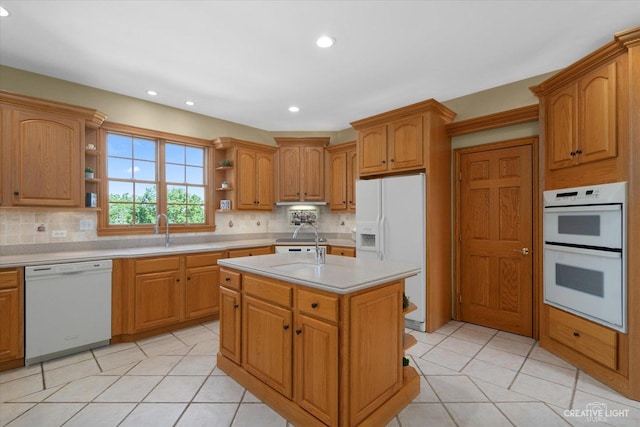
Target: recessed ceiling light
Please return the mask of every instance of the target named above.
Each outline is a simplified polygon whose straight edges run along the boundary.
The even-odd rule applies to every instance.
[[[185,101],[185,104],[189,106],[194,106],[195,104],[195,102],[193,101]]]
[[[327,35],[326,35],[319,37],[316,41],[316,45],[319,47],[324,48],[328,48],[334,45],[336,39],[332,37]]]
[[[299,107],[295,106],[290,106],[289,109],[290,112],[299,112]]]
[[[9,14],[8,10],[1,6],[0,7],[0,17],[5,17],[9,16]]]
[[[147,94],[151,96],[155,96],[159,94],[156,91],[152,90],[147,90]]]

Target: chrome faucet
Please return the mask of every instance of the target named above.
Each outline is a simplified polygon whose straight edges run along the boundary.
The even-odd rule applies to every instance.
[[[319,247],[319,235],[316,227],[310,222],[302,222],[295,230],[293,233],[292,238],[295,239],[298,233],[304,226],[308,225],[312,227],[314,231],[315,235],[315,256],[317,265],[321,265],[325,264],[326,247]]]
[[[169,231],[169,223],[168,218],[166,214],[158,214],[156,218],[156,224],[155,222],[154,232],[155,234],[159,234],[159,229],[160,217],[164,217],[166,227],[165,234],[165,247],[169,247],[171,242]]]

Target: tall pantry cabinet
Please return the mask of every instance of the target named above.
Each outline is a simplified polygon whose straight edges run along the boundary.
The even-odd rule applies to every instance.
[[[640,74],[640,27],[615,34],[614,40],[531,89],[540,99],[540,149],[542,189],[547,190],[624,181],[628,181],[627,228],[627,249],[628,333],[621,333],[545,304],[541,305],[540,322],[540,340],[541,346],[569,361],[587,373],[632,399],[640,400],[640,314],[640,264],[636,261],[640,258],[640,183]],[[542,253],[542,243],[538,243],[538,250]],[[537,242],[542,242],[542,236],[538,236]]]

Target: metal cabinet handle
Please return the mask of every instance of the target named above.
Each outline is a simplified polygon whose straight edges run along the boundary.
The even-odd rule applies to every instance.
[[[314,310],[315,309],[318,307],[318,303],[314,302],[312,304],[311,302],[311,306]]]
[[[300,329],[298,329],[295,331],[297,335],[300,335],[302,332],[302,330]]]
[[[225,281],[227,282],[231,281],[231,278],[229,277],[225,277]]]
[[[573,334],[575,337],[580,337],[580,334],[576,331],[574,331]]]
[[[288,330],[290,326],[288,325],[284,325],[283,328],[284,330]]]
[[[233,307],[235,309],[236,309],[240,306],[238,304],[234,304]]]

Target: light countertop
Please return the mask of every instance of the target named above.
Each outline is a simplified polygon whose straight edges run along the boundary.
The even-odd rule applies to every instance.
[[[175,255],[199,252],[220,251],[261,246],[276,245],[274,238],[263,238],[229,241],[220,241],[207,243],[185,244],[175,244],[167,248],[160,244],[152,246],[125,248],[101,249],[94,249],[78,251],[69,251],[32,253],[16,255],[2,255],[0,249],[0,268],[17,267],[55,263],[77,262],[84,261],[106,259],[129,258],[148,256]],[[339,239],[330,239],[322,245],[353,246],[354,241]]]
[[[380,261],[332,255],[326,255],[325,265],[315,265],[315,254],[303,253],[281,253],[276,254],[224,259],[218,261],[219,265],[235,269],[297,284],[340,294],[347,294],[360,290],[419,274],[420,268],[409,264],[387,261]]]

